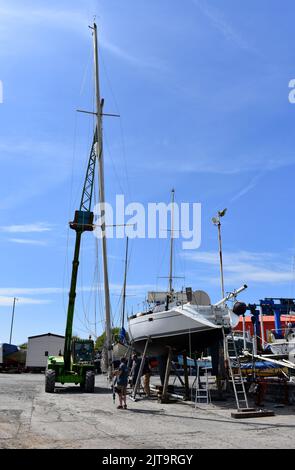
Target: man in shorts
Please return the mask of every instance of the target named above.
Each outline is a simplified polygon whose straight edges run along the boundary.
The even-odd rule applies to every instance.
[[[127,365],[127,361],[125,357],[120,358],[120,364],[118,370],[113,373],[117,376],[116,392],[118,393],[119,400],[119,404],[118,409],[127,409],[126,398],[126,393],[129,373]]]

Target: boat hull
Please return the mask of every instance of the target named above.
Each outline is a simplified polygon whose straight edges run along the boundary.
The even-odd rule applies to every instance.
[[[129,319],[129,335],[134,347],[138,352],[142,353],[144,349],[147,339],[149,338],[148,353],[154,355],[166,355],[170,346],[177,354],[185,350],[189,352],[200,351],[207,347],[216,345],[223,336],[222,331],[222,325],[226,328],[230,326],[230,319],[227,310],[225,315],[225,309],[214,310],[213,307],[205,307],[187,306],[161,312],[142,314]],[[218,319],[214,315],[219,315]]]
[[[154,337],[150,338],[147,353],[151,355],[166,355],[168,352],[170,346],[176,354],[186,351],[192,353],[203,350],[208,347],[215,345],[218,341],[222,339],[222,333],[221,329],[190,332],[186,332],[182,334],[175,335],[171,335],[168,337]],[[143,339],[137,339],[132,342],[134,349],[139,353],[143,353],[146,343],[147,338]]]

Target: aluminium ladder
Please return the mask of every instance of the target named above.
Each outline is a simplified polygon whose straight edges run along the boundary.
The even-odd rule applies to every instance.
[[[201,386],[200,375],[200,367],[198,363],[197,368],[196,386],[195,393],[195,405],[203,403],[203,404],[207,404],[211,403],[211,397],[209,387],[208,372],[208,368],[204,368],[205,370],[205,381],[203,389]]]
[[[247,409],[249,408],[248,401],[245,388],[241,370],[239,355],[236,346],[232,330],[231,330],[230,334],[225,337],[226,355],[228,362],[229,371],[235,397],[238,410]],[[232,364],[232,359],[235,362],[235,368]],[[234,367],[237,371],[238,372],[234,372]]]

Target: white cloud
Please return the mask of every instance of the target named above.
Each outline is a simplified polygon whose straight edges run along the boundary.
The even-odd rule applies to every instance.
[[[248,155],[236,153],[234,159],[229,155],[225,155],[224,158],[218,158],[210,152],[205,152],[205,155],[192,153],[191,148],[186,151],[187,156],[179,166],[179,162],[172,157],[171,165],[167,166],[165,161],[160,159],[156,161],[151,161],[147,159],[141,163],[147,170],[151,169],[160,171],[163,170],[172,172],[176,166],[179,173],[203,173],[225,175],[232,176],[245,173],[255,172],[259,171],[265,173],[290,166],[294,166],[295,162],[295,154],[291,155],[282,155],[279,159],[274,155],[255,155],[249,152]],[[247,192],[254,186],[262,175],[254,177],[245,190]],[[243,190],[240,191],[242,196]]]
[[[0,5],[0,15],[2,20],[2,24],[7,25],[7,21],[15,22],[20,21],[22,24],[39,25],[43,23],[49,24],[64,29],[70,29],[82,33],[85,31],[89,35],[87,26],[89,21],[88,16],[81,10],[77,10],[71,9],[63,10],[59,8],[33,8],[30,6],[25,7],[20,5],[20,4],[9,7],[7,3],[3,7],[3,1]]]
[[[260,252],[261,253],[254,252],[241,251],[237,252],[223,252],[224,273],[227,283],[236,284],[240,284],[252,282],[273,283],[285,283],[294,281],[294,274],[291,270],[291,262],[282,262],[282,255],[276,253]],[[197,252],[192,254],[184,253],[183,256],[188,260],[206,265],[216,266],[217,270],[219,265],[219,255],[215,252]],[[202,274],[202,279],[206,279],[211,283],[217,283],[217,277],[212,278],[207,272],[205,278]]]
[[[47,244],[47,242],[45,241],[29,239],[17,238],[10,238],[12,239],[8,239],[8,241],[13,243],[31,245],[42,246],[46,246]]]
[[[0,296],[12,296],[12,298],[16,296],[27,295],[58,295],[68,293],[69,289],[68,287],[64,288],[58,287],[5,287],[0,289]],[[146,294],[145,293],[149,290],[154,290],[156,285],[148,284],[128,284],[128,291],[131,295],[133,293],[138,295],[142,293]],[[110,286],[111,293],[120,293],[122,290],[122,285],[120,284],[111,283]],[[94,290],[94,286],[85,286],[77,288],[77,292],[90,292]],[[99,288],[103,290],[103,284],[100,284]]]
[[[22,297],[18,297],[17,300],[17,304],[24,305],[24,304],[29,305],[33,305],[46,304],[50,303],[50,300],[26,298]],[[13,302],[13,297],[1,296],[0,297],[0,307],[4,307],[11,306]]]
[[[12,233],[35,233],[51,231],[52,227],[48,224],[44,222],[39,222],[35,223],[19,225],[1,226],[0,225],[0,230],[1,232]]]
[[[135,56],[124,50],[118,46],[108,41],[102,40],[100,41],[102,48],[103,48],[120,59],[125,61],[134,66],[143,68],[159,70],[163,71],[165,68],[164,62],[161,62],[155,58],[148,58],[142,59],[141,57]]]
[[[36,288],[8,287],[6,288],[0,288],[0,296],[10,295],[14,296],[29,295],[44,295],[57,294],[61,294],[67,291],[67,289],[52,287]]]
[[[93,17],[90,13],[91,9],[94,12],[97,8],[95,4],[78,8],[72,8],[66,9],[59,7],[54,8],[42,7],[37,8],[31,5],[24,7],[20,4],[12,7],[0,3],[0,15],[1,19],[0,38],[6,39],[8,48],[13,39],[11,32],[19,22],[24,29],[26,26],[26,31],[34,31],[38,28],[42,28],[45,25],[55,29],[68,30],[86,39],[91,40],[91,33],[87,25],[93,25]],[[147,69],[164,70],[164,64],[155,58],[148,58],[133,54],[110,41],[103,38],[101,33],[98,30],[100,47],[105,50],[131,65]],[[25,53],[32,52],[32,48],[40,50],[40,44],[36,41],[31,40],[32,35],[28,33],[23,39],[22,43],[29,41],[30,47],[24,48]],[[0,54],[7,54],[6,48],[2,48]],[[41,47],[44,48],[44,43]]]
[[[242,189],[234,196],[232,197],[231,202],[233,202],[245,195],[255,187],[262,176],[262,174],[258,175],[255,175],[251,180],[248,185],[247,185]]]

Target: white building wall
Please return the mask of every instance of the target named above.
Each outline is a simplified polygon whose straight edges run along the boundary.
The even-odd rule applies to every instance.
[[[47,360],[48,356],[53,355],[58,355],[60,351],[63,353],[64,343],[64,338],[52,335],[47,335],[45,336],[41,336],[30,338],[28,340],[27,354],[26,361],[26,367],[31,368],[37,368],[41,367],[43,368],[47,366]]]

